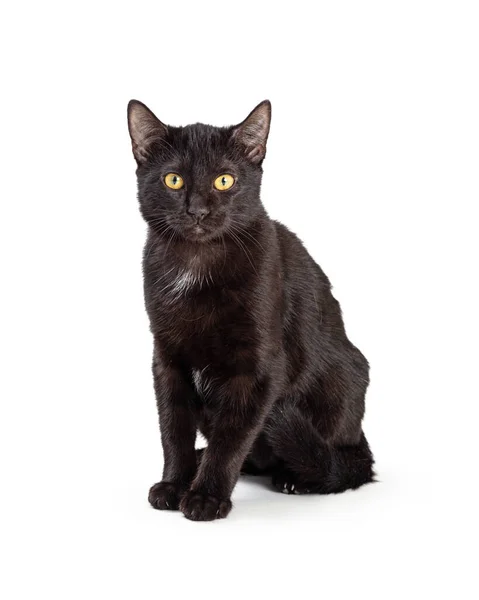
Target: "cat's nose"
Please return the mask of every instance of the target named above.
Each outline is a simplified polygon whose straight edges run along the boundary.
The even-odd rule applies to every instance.
[[[192,217],[194,221],[198,224],[210,213],[210,210],[206,207],[194,207],[190,206],[187,210],[187,213]]]

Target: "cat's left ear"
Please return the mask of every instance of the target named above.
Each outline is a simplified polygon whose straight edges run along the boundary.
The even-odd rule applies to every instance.
[[[271,119],[271,104],[269,100],[265,100],[258,105],[248,116],[243,122],[233,128],[233,139],[243,150],[250,161],[256,164],[261,163],[265,156],[266,152],[266,144],[269,132]]]

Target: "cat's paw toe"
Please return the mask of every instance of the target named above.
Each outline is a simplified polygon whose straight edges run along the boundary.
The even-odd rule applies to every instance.
[[[303,484],[299,484],[294,476],[290,473],[285,471],[278,473],[273,477],[272,481],[273,485],[276,489],[282,493],[289,494],[305,494],[310,492],[309,488]]]
[[[203,494],[195,491],[189,491],[182,499],[180,505],[180,509],[188,519],[196,521],[209,521],[226,517],[232,508],[232,504],[230,500],[222,500],[210,495]]]
[[[152,507],[159,510],[178,510],[181,496],[184,492],[184,488],[181,488],[178,484],[166,482],[159,482],[151,487],[149,492],[148,499]]]

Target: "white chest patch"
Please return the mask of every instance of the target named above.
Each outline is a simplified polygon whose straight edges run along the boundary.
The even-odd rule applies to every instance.
[[[178,294],[182,294],[195,285],[197,279],[194,274],[190,271],[184,271],[178,275],[176,279],[172,282],[171,287],[171,292]]]
[[[192,371],[193,384],[198,395],[204,398],[211,392],[213,380],[210,378],[205,377],[204,373],[207,367],[204,370],[194,369]]]
[[[186,270],[177,274],[175,278],[164,288],[167,293],[177,297],[183,295],[192,289],[196,287],[202,288],[207,282],[211,280],[210,274],[204,274],[190,270]]]

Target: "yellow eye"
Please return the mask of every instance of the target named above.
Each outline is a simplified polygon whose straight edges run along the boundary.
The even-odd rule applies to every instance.
[[[172,189],[177,190],[181,189],[184,185],[184,183],[183,178],[179,175],[175,173],[170,173],[166,175],[164,179],[165,183],[168,187]]]
[[[215,188],[221,191],[227,190],[231,188],[234,184],[235,180],[233,176],[229,174],[223,174],[221,175],[215,179],[214,184]]]

